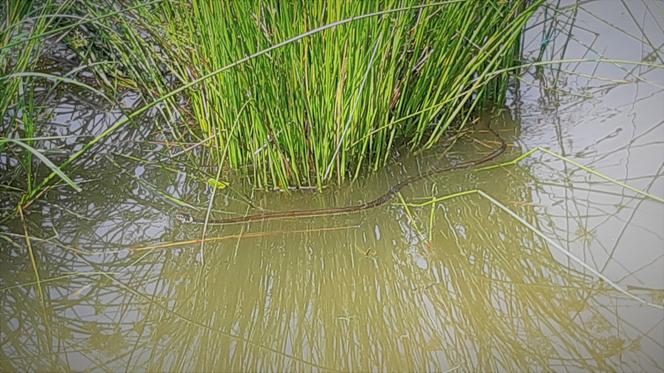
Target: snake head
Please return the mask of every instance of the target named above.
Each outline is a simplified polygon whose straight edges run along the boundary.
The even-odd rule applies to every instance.
[[[193,218],[190,214],[184,213],[176,213],[175,216],[176,219],[183,223],[191,223],[193,222]]]

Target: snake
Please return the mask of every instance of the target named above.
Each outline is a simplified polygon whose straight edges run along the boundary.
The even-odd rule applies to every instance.
[[[478,158],[441,168],[434,168],[421,174],[410,176],[393,185],[385,192],[379,196],[364,203],[328,208],[266,212],[243,216],[218,219],[211,219],[207,221],[207,225],[227,225],[281,219],[329,216],[354,213],[371,209],[381,206],[391,200],[405,187],[411,184],[426,178],[446,172],[471,168],[490,161],[498,157],[505,151],[507,146],[504,140],[499,134],[489,127],[488,130],[499,140],[500,145],[487,155]],[[176,213],[175,218],[183,223],[194,224],[206,224],[205,219],[198,219],[187,213],[183,212]]]

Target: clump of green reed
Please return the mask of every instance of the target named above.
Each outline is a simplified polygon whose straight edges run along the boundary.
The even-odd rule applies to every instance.
[[[42,16],[53,8],[53,1],[46,1],[40,8],[36,7],[33,1],[14,2],[6,1],[0,7],[0,13],[2,17],[0,25],[0,120],[0,134],[20,133],[26,137],[33,137],[35,132],[34,123],[34,83],[30,77],[11,77],[11,75],[28,71],[36,64],[41,54],[43,41],[31,38],[47,28],[51,21],[49,18],[36,16]],[[33,21],[28,20],[32,17]]]
[[[169,116],[184,119],[200,129],[203,138],[213,138],[218,157],[233,168],[250,166],[257,186],[280,187],[324,184],[356,177],[363,168],[376,169],[386,162],[394,145],[406,145],[413,150],[433,145],[453,122],[464,123],[483,106],[504,101],[509,77],[494,72],[516,65],[519,55],[519,41],[523,26],[541,2],[468,0],[431,3],[399,0],[343,2],[303,1],[245,1],[213,2],[196,0],[188,4],[165,1],[111,18],[91,34],[99,45],[110,51],[130,81],[151,99],[157,98],[181,82],[191,81],[269,47],[323,25],[358,16],[398,8],[403,10],[360,19],[314,34],[216,75],[164,102],[158,107]],[[85,12],[100,12],[93,3],[87,2]],[[181,133],[176,127],[170,131],[177,135]]]

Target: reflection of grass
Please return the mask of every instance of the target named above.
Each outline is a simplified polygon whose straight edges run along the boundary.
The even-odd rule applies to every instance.
[[[433,216],[468,226],[452,240],[449,231],[436,232],[429,210],[421,220],[414,208],[405,214],[413,221],[429,220],[429,225],[417,227],[419,238],[428,236],[431,247],[423,253],[430,269],[424,272],[408,264],[398,251],[372,247],[359,235],[349,248],[343,247],[354,232],[289,235],[280,240],[274,236],[260,245],[260,231],[222,237],[237,240],[237,252],[225,245],[209,244],[202,284],[195,281],[200,263],[192,250],[146,250],[137,257],[104,261],[102,269],[98,259],[73,256],[107,280],[97,282],[91,275],[71,276],[67,285],[47,278],[41,284],[51,294],[61,293],[66,296],[49,300],[48,316],[55,326],[52,338],[81,353],[81,359],[97,366],[160,370],[209,370],[221,367],[231,370],[259,370],[266,366],[281,370],[309,369],[312,365],[347,370],[393,369],[408,370],[418,369],[443,370],[447,365],[472,370],[526,370],[559,362],[585,369],[610,369],[616,366],[616,355],[645,356],[634,348],[606,316],[598,299],[609,293],[603,285],[561,266],[542,246],[538,229],[525,229],[470,198],[471,207]],[[8,314],[29,313],[29,325],[39,325],[44,316],[37,304],[27,311],[16,299],[35,298],[28,288],[14,286],[2,290],[9,300],[2,303]],[[430,207],[472,194],[483,195],[478,191],[464,191],[426,201]],[[45,259],[41,273],[57,273]],[[403,240],[382,230],[383,241]],[[22,350],[21,354],[44,352],[44,347],[33,347],[34,351]],[[25,339],[18,338],[8,341],[11,345],[25,344]],[[526,204],[508,210],[521,217],[516,209],[528,210]],[[121,234],[128,228],[120,226],[108,235]],[[118,197],[108,198],[110,212]],[[68,316],[71,312],[82,315],[78,320]],[[362,253],[352,254],[362,242]],[[629,361],[630,366],[642,366],[640,362]],[[512,160],[500,166],[516,165]],[[523,200],[528,196],[514,191]],[[314,247],[311,253],[301,248]],[[369,259],[363,255],[372,249]]]
[[[215,325],[223,330],[234,330],[247,337],[297,356],[307,356],[323,366],[361,370],[387,368],[405,370],[425,367],[436,371],[444,368],[436,363],[443,354],[451,365],[460,364],[467,369],[526,369],[569,358],[587,369],[610,367],[613,356],[606,347],[616,345],[617,337],[601,337],[614,332],[611,324],[585,301],[571,302],[582,294],[598,293],[586,277],[567,272],[550,256],[533,248],[530,254],[514,249],[522,238],[533,237],[517,226],[508,229],[510,239],[497,241],[481,262],[469,266],[469,258],[483,253],[482,243],[461,242],[457,249],[436,247],[440,259],[433,260],[431,274],[438,279],[436,283],[410,290],[412,284],[422,275],[409,266],[380,252],[372,263],[354,262],[351,256],[336,256],[332,268],[307,270],[313,263],[300,251],[281,257],[278,247],[238,256],[220,253],[207,256],[216,274],[207,278],[206,289],[196,290],[192,281],[169,296],[179,298],[181,294],[197,292],[196,304],[183,306],[192,317],[207,319],[215,313]],[[179,329],[167,338],[170,351],[180,352],[175,359],[184,368],[198,371],[206,367],[223,367],[230,370],[253,370],[265,365],[287,370],[298,368],[290,359],[228,342],[204,331]],[[479,228],[469,232],[468,240],[489,240],[497,233]],[[196,356],[208,355],[197,361],[184,361],[193,350],[182,347],[203,339],[205,346],[194,347]],[[583,321],[590,317],[602,323],[604,329],[593,330]],[[489,219],[502,227],[511,227],[496,214]],[[228,351],[227,358],[211,356],[207,351]],[[569,316],[580,312],[585,316],[574,323]],[[586,361],[587,353],[595,357],[596,361]],[[336,240],[333,236],[324,241],[331,245]],[[168,365],[156,365],[154,369],[168,369]],[[168,270],[175,270],[178,265],[174,262]],[[245,268],[261,268],[257,273]],[[559,343],[567,352],[559,352]],[[236,283],[244,284],[239,290]],[[223,264],[230,260],[234,265]]]
[[[474,189],[450,194],[445,196],[432,198],[427,201],[419,203],[412,203],[406,204],[402,199],[402,204],[404,208],[408,209],[408,206],[417,207],[422,207],[438,203],[455,198],[476,194],[486,199],[525,226],[538,236],[546,241],[552,246],[608,284],[616,290],[625,295],[643,304],[660,309],[664,309],[664,305],[646,301],[625,290],[597,270],[593,268],[564,248],[530,223],[521,217],[502,203],[482,190]],[[545,148],[537,147],[526,152],[513,160],[494,165],[477,168],[473,172],[485,171],[513,165],[539,151],[555,157],[565,162],[570,163],[579,168],[589,173],[635,193],[660,203],[664,203],[664,198],[659,197],[646,192],[615,179],[571,159],[555,153]],[[583,236],[587,238],[588,233]],[[410,211],[406,210],[411,215]]]
[[[441,325],[451,325],[440,343],[468,370],[530,370],[529,363],[538,366],[551,366],[559,363],[568,368],[585,369],[613,369],[621,364],[639,364],[632,355],[625,355],[631,345],[625,341],[625,334],[615,329],[614,323],[600,312],[604,306],[593,307],[589,304],[593,298],[606,291],[603,282],[592,285],[588,277],[576,274],[560,266],[547,250],[534,249],[544,241],[559,250],[559,245],[544,239],[540,230],[517,214],[482,191],[466,191],[457,195],[464,195],[466,209],[460,211],[453,198],[442,197],[445,218],[468,227],[463,236],[456,235],[454,226],[441,232],[446,238],[437,237],[436,245],[441,250],[435,255],[448,264],[443,272],[417,290],[438,298],[437,304],[445,305],[447,315],[452,315]],[[512,216],[522,224],[511,224],[498,216]],[[453,245],[441,245],[450,235],[453,239]],[[431,292],[431,284],[445,291]],[[450,268],[464,268],[470,264],[471,270],[454,270]],[[650,364],[659,365],[649,357],[644,357]],[[521,206],[520,211],[532,211],[528,206]],[[427,202],[410,205],[414,207],[426,206]],[[509,214],[495,213],[495,207]],[[468,198],[472,193],[484,198]],[[661,310],[661,304],[648,304]],[[615,315],[615,311],[607,310],[608,314]],[[544,240],[537,244],[537,238]],[[471,359],[477,363],[467,363]],[[647,302],[637,299],[642,304]]]
[[[575,262],[592,273],[597,277],[604,281],[616,290],[630,298],[649,306],[660,309],[664,309],[664,305],[660,304],[655,304],[644,300],[623,289],[600,272],[590,266],[544,234],[543,232],[521,217],[512,210],[482,190],[471,190],[437,198],[433,201],[416,204],[404,204],[404,206],[416,206],[420,207],[462,196],[476,194],[486,199],[525,226],[538,236],[548,242],[550,245],[563,253]]]
[[[47,312],[55,327],[51,337],[76,346],[82,351],[105,352],[87,358],[99,365],[136,367],[146,360],[152,362],[144,369],[163,370],[171,369],[206,370],[221,366],[231,370],[258,370],[267,365],[281,370],[304,369],[314,366],[364,370],[375,368],[442,370],[447,365],[479,370],[526,369],[562,361],[586,369],[611,369],[616,355],[631,347],[601,312],[590,304],[609,292],[604,286],[561,266],[546,250],[538,249],[544,241],[557,248],[541,231],[518,214],[531,208],[526,203],[511,210],[484,192],[473,189],[427,200],[407,207],[432,207],[421,220],[415,208],[404,213],[410,222],[428,220],[430,224],[416,227],[418,238],[428,237],[429,246],[422,254],[430,269],[422,273],[391,251],[365,244],[355,256],[360,238],[345,251],[338,243],[348,242],[354,231],[343,234],[320,230],[312,236],[303,229],[299,239],[292,235],[271,235],[266,249],[258,249],[263,232],[249,232],[209,238],[203,282],[198,285],[194,250],[151,250],[199,242],[175,240],[142,249],[140,255],[98,266],[91,257],[75,256],[92,267],[93,273],[68,276],[67,286],[48,277],[40,285],[46,289],[62,289],[74,299],[51,299],[47,302],[58,311]],[[95,317],[74,321],[64,317],[61,311],[95,306],[93,314],[110,315],[117,320],[126,320],[126,314],[138,315],[119,328],[117,321],[99,322]],[[473,203],[472,208],[433,214],[433,207],[463,197]],[[477,194],[522,223],[516,224],[467,197]],[[461,233],[435,231],[439,218],[467,226]],[[12,285],[1,290],[15,300],[24,297],[25,288]],[[236,240],[238,251],[211,242]],[[313,255],[300,249],[312,245],[308,242],[318,242]],[[522,157],[491,168],[514,166]],[[37,321],[44,317],[37,306],[32,308]],[[383,228],[383,241],[402,239],[388,236]],[[53,273],[47,261],[41,273]],[[328,245],[336,256],[324,256]],[[228,351],[223,357],[210,351]],[[113,250],[92,254],[113,255]],[[18,338],[10,343],[25,343]],[[102,276],[106,282],[93,281]],[[11,301],[3,306],[17,305]]]
[[[236,246],[208,243],[202,283],[197,282],[199,261],[194,250],[144,250],[138,255],[97,264],[98,258],[75,256],[95,272],[69,276],[67,284],[45,278],[50,293],[63,293],[67,296],[50,300],[54,339],[78,352],[73,355],[93,365],[119,369],[180,370],[259,370],[268,366],[278,370],[298,370],[316,367],[344,370],[442,370],[451,365],[466,370],[525,370],[561,363],[581,369],[612,369],[621,353],[629,367],[657,366],[657,362],[629,360],[645,356],[634,347],[616,328],[630,327],[621,323],[616,327],[604,312],[600,300],[609,290],[584,275],[568,270],[549,254],[536,228],[515,224],[507,215],[494,211],[499,203],[483,204],[482,199],[468,198],[472,194],[483,195],[478,191],[463,191],[408,207],[447,205],[462,198],[471,205],[435,213],[434,219],[466,224],[463,234],[432,223],[417,228],[421,239],[428,236],[431,246],[419,254],[428,262],[426,272],[408,262],[408,255],[364,239],[360,228],[342,232],[322,231],[312,234],[272,236],[261,242],[262,232],[228,233],[219,239],[236,241]],[[26,311],[16,300],[29,296],[30,286],[3,288],[3,307]],[[430,210],[413,208],[403,215],[409,221],[431,220]],[[382,242],[400,241],[404,238],[382,227]],[[521,205],[510,212],[526,217],[531,206]],[[31,323],[40,323],[39,307],[32,307]],[[527,194],[513,191],[509,194],[528,200]],[[53,273],[47,261],[41,273]],[[10,344],[26,343],[24,339],[9,339]],[[183,245],[168,239],[165,245]],[[75,320],[70,314],[82,315]]]
[[[344,370],[442,370],[451,365],[466,370],[529,370],[558,363],[585,369],[611,369],[617,366],[616,356],[634,346],[615,329],[627,327],[621,322],[614,327],[615,314],[609,318],[597,304],[607,291],[587,277],[562,267],[544,248],[537,235],[474,198],[465,198],[470,205],[436,214],[457,223],[468,224],[464,234],[450,239],[451,231],[433,223],[426,226],[433,245],[422,253],[429,265],[426,272],[408,262],[408,254],[381,243],[403,240],[400,234],[382,226],[382,241],[366,241],[361,228],[347,231],[247,239],[253,231],[234,238],[236,245],[208,244],[202,284],[196,280],[200,263],[194,250],[141,252],[140,258],[120,256],[97,265],[101,259],[72,255],[96,273],[68,276],[68,283],[46,279],[50,294],[63,294],[49,300],[54,340],[66,347],[71,361],[85,361],[84,367],[103,367],[118,370],[261,370],[268,366],[277,370],[303,370],[317,367]],[[22,300],[34,296],[31,286],[3,288],[3,312],[29,320],[22,328],[39,325],[42,316],[37,304],[27,311]],[[634,350],[622,358],[629,367],[657,366],[657,362],[630,361],[646,354]],[[9,345],[23,346],[31,332],[24,331],[6,339]],[[17,347],[23,357],[45,351],[35,346],[27,350]],[[57,273],[47,260],[41,273]],[[413,220],[419,220],[417,208],[410,211]],[[121,227],[107,234],[121,234],[125,229]],[[193,231],[185,228],[174,235],[178,236]],[[520,216],[530,207],[521,205]],[[362,255],[371,248],[371,257]]]
[[[658,202],[660,203],[664,203],[664,198],[656,196],[615,179],[571,159],[560,155],[545,148],[537,147],[530,150],[513,160],[500,164],[482,167],[476,169],[473,171],[484,171],[506,166],[515,164],[537,152],[543,152],[554,157],[571,164],[587,172],[619,186]]]

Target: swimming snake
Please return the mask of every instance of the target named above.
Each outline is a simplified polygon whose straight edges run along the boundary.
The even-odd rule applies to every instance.
[[[286,218],[299,218],[337,215],[354,213],[378,207],[393,199],[398,192],[408,185],[418,181],[441,173],[473,167],[495,159],[505,151],[507,145],[503,139],[493,129],[487,128],[500,142],[500,146],[487,155],[482,157],[453,165],[442,168],[435,168],[418,175],[411,176],[390,187],[386,192],[372,200],[363,203],[338,207],[303,210],[292,210],[260,213],[251,215],[219,219],[211,219],[206,223],[209,225],[222,225],[237,224],[249,222],[272,220]],[[204,219],[197,219],[186,213],[179,212],[174,216],[183,223],[204,224]]]

